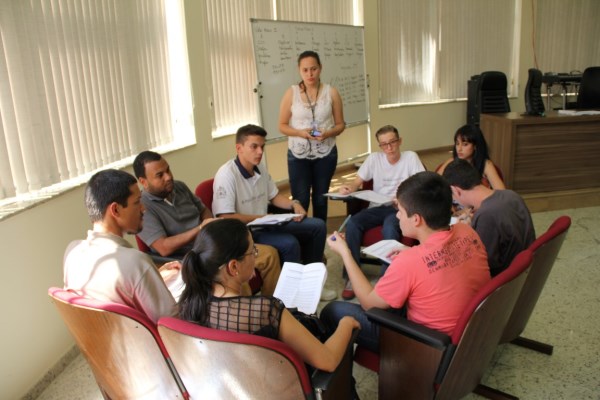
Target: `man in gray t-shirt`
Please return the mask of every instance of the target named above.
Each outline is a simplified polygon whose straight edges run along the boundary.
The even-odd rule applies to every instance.
[[[449,164],[444,171],[443,176],[451,186],[454,200],[463,206],[473,208],[473,215],[467,214],[460,220],[464,222],[469,222],[480,237],[487,250],[491,276],[495,276],[507,268],[517,254],[528,247],[535,239],[535,232],[530,213],[523,199],[516,192],[509,190],[493,190],[481,184],[481,177],[478,172],[468,161],[457,159]]]

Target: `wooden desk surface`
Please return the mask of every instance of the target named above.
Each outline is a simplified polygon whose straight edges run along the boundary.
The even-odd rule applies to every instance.
[[[550,112],[545,116],[531,116],[513,112],[504,114],[482,114],[480,125],[490,149],[490,157],[502,170],[508,187],[520,193],[535,193],[600,187],[600,115],[571,116]]]

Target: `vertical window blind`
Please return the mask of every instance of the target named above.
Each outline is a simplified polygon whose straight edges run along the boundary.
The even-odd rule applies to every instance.
[[[508,77],[509,94],[513,93],[517,82],[520,29],[520,0],[497,1],[493,0],[456,0],[452,1],[434,0],[379,0],[380,74],[380,106],[392,106],[411,103],[426,103],[459,99],[467,97],[467,82],[471,76],[489,70],[503,71]]]
[[[164,0],[31,0],[0,2],[0,170],[0,199],[14,198],[82,178],[98,169],[117,164],[145,149],[184,145],[194,141],[191,100],[182,1]]]
[[[212,125],[214,137],[232,134],[242,125],[249,123],[258,123],[260,119],[258,100],[253,90],[256,85],[257,74],[255,70],[250,19],[271,19],[356,25],[362,25],[362,0],[246,0],[242,2],[235,0],[206,0],[206,14],[207,44],[210,62],[213,117]]]
[[[574,0],[568,1],[550,0],[534,1],[534,18],[535,34],[534,49],[536,57],[536,67],[544,72],[567,73],[574,71],[583,72],[586,67],[600,65],[600,47],[599,43],[600,33],[600,3],[596,0]]]

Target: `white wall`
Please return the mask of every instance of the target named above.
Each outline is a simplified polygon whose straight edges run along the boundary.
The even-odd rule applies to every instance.
[[[70,347],[74,343],[47,296],[47,288],[62,285],[62,256],[65,247],[70,240],[84,237],[89,225],[83,203],[83,189],[80,187],[12,217],[0,222],[1,253],[4,261],[1,266],[3,315],[2,330],[0,334],[0,353],[3,357],[0,369],[0,397],[10,399],[18,398],[25,394]],[[365,0],[365,37],[368,73],[370,78],[370,106],[372,133],[385,124],[397,125],[404,139],[404,148],[416,150],[450,145],[454,130],[465,121],[466,107],[465,102],[381,110],[377,108],[378,68],[378,49],[377,2]],[[165,155],[176,177],[193,187],[202,180],[212,176],[219,166],[233,155],[234,141],[231,137],[212,140],[210,134],[210,113],[206,88],[207,79],[203,35],[201,23],[204,19],[202,1],[186,0],[186,20],[195,110],[197,145]],[[529,47],[530,28],[530,0],[524,0],[520,71],[521,81],[520,87],[524,88],[527,70],[532,63],[532,55]],[[365,149],[364,126],[348,130],[339,138],[340,160]],[[287,170],[284,143],[267,147],[269,166],[275,180],[283,178]],[[522,99],[517,99],[510,104],[516,112],[524,109]]]

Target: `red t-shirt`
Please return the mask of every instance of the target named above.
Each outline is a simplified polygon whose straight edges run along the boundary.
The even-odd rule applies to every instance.
[[[407,319],[448,334],[452,333],[456,323],[465,306],[480,288],[491,279],[485,247],[476,232],[466,224],[455,224],[448,231],[436,232],[429,237],[426,242],[403,251],[395,258],[385,274],[375,286],[376,293],[389,305],[395,309],[407,304]]]

